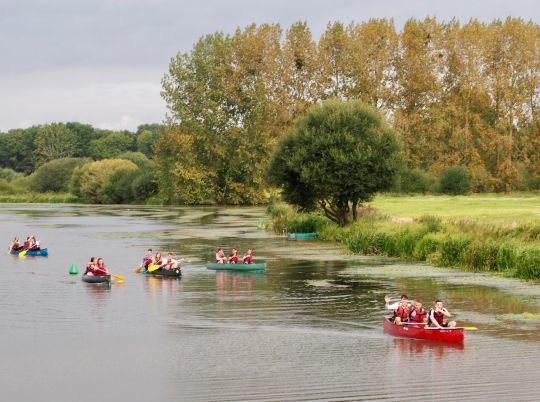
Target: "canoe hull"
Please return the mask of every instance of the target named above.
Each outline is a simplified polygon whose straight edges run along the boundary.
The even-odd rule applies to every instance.
[[[28,250],[25,255],[28,256],[48,256],[48,252],[47,248],[43,248],[45,249],[35,250]],[[23,250],[16,251],[12,249],[10,253],[13,255],[19,255]]]
[[[111,281],[111,276],[109,275],[101,276],[83,275],[81,280],[87,283],[110,283]]]
[[[460,328],[450,329],[452,328],[436,329],[425,329],[424,324],[412,325],[396,325],[387,318],[385,316],[383,323],[384,330],[391,335],[419,339],[423,339],[435,341],[452,342],[463,342],[464,338],[464,329]]]
[[[142,273],[149,276],[173,277],[177,277],[177,278],[182,276],[182,273],[180,268],[172,269],[168,270],[164,270],[160,268],[152,272],[144,271]]]
[[[288,233],[287,236],[288,239],[304,239],[315,238],[317,237],[317,233]]]
[[[207,263],[207,268],[214,270],[220,270],[243,271],[261,271],[266,269],[266,263],[248,264],[227,264],[211,263]]]

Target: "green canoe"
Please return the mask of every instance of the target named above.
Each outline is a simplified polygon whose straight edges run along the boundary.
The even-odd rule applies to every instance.
[[[208,269],[217,270],[221,270],[244,271],[258,271],[266,269],[266,263],[262,263],[242,264],[241,263],[237,264],[232,264],[226,263],[222,264],[216,263],[212,263],[208,262],[207,267]]]
[[[106,283],[110,284],[111,280],[111,275],[96,276],[88,275],[83,275],[81,280],[87,283]]]
[[[313,238],[317,237],[317,233],[288,233],[287,236],[288,239],[304,239]]]

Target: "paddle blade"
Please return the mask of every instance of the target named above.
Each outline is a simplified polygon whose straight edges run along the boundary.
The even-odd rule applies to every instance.
[[[120,281],[123,281],[124,280],[124,276],[120,275],[110,275]]]
[[[140,273],[142,272],[142,268],[140,267],[138,267],[134,269],[135,274],[136,273]]]
[[[158,264],[155,265],[152,265],[148,267],[148,272],[152,272],[160,268],[162,266]]]
[[[463,329],[468,330],[474,330],[472,331],[477,330],[479,329],[476,327],[463,327]]]
[[[17,255],[20,257],[24,257],[26,255],[27,251],[28,250],[24,250]]]

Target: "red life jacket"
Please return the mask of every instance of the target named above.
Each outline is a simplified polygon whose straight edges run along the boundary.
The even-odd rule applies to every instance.
[[[434,310],[431,310],[430,313],[431,316],[431,311],[433,312],[433,316],[440,326],[444,326],[444,314],[440,311],[438,312]],[[431,325],[431,322],[430,323]]]
[[[411,322],[415,322],[422,323],[424,320],[426,313],[425,309],[422,308],[420,311],[414,310],[411,313],[409,317],[409,319]]]
[[[396,317],[400,317],[402,322],[405,322],[409,317],[410,309],[409,307],[405,307],[405,308],[400,305],[394,312],[394,318]]]
[[[247,264],[251,264],[253,261],[253,256],[251,255],[246,255],[243,260],[243,262]]]
[[[23,247],[24,249],[28,249],[29,247],[29,243],[27,240],[25,243],[24,241]]]
[[[154,261],[154,265],[162,265],[163,260],[161,259],[163,258],[157,259],[155,257]]]
[[[235,256],[231,256],[229,259],[229,263],[238,263],[238,259],[237,255],[233,255]]]

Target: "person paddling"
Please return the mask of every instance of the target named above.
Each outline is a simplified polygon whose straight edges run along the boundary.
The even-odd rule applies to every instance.
[[[95,257],[91,257],[90,261],[87,263],[85,273],[84,271],[84,275],[89,275],[87,274],[93,275],[93,271],[95,270],[96,266],[96,259]]]
[[[157,251],[154,258],[153,263],[155,265],[162,265],[163,261],[162,255],[160,251]]]
[[[144,256],[142,261],[141,268],[144,268],[145,271],[149,269],[147,268],[152,265],[154,262],[153,251],[150,247],[147,251],[146,255]]]
[[[16,236],[10,246],[9,249],[10,253],[12,251],[19,251],[23,249],[23,247],[20,243],[20,239],[19,236]]]
[[[174,261],[172,252],[169,252],[166,257],[161,266],[161,269],[167,270],[174,269],[178,268],[178,261],[175,260]]]
[[[409,302],[407,294],[401,294],[400,301],[395,303],[389,304],[390,300],[388,296],[385,296],[384,301],[385,299],[385,308],[388,310],[393,310],[394,314],[391,319],[395,324],[400,325],[404,322],[408,322],[409,314],[411,312],[411,308]]]
[[[445,323],[444,321],[444,317],[451,318],[452,316],[444,306],[442,300],[436,300],[434,308],[430,309],[428,319],[428,323],[430,327],[435,327],[440,328],[445,327],[452,328],[456,327],[456,322],[452,320]]]
[[[89,272],[90,273],[95,276],[104,276],[109,275],[109,273],[106,267],[105,267],[103,258],[98,258],[96,264],[97,265],[90,265],[88,266]]]
[[[252,264],[253,262],[253,252],[251,248],[250,247],[247,251],[246,255],[244,255],[243,259],[243,263],[246,264]]]
[[[223,248],[219,248],[215,256],[216,260],[216,262],[220,264],[227,263],[227,258],[226,256]]]

